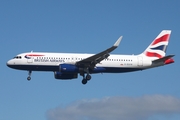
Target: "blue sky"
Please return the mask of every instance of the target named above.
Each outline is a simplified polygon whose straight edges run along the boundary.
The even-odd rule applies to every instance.
[[[179,69],[180,65],[179,60],[179,40],[180,2],[176,1],[161,0],[156,1],[142,0],[137,1],[117,0],[110,1],[106,0],[90,0],[79,0],[73,1],[68,0],[60,1],[56,0],[52,1],[45,0],[41,1],[7,0],[0,0],[0,24],[1,58],[0,62],[1,66],[0,87],[0,120],[30,120],[34,119],[43,120],[77,120],[105,120],[109,119],[118,120],[175,120],[180,119],[180,80]],[[123,34],[123,39],[119,47],[112,53],[121,54],[138,54],[142,52],[163,29],[168,29],[172,30],[169,44],[167,54],[175,54],[175,63],[170,65],[144,71],[121,74],[98,74],[92,75],[92,80],[86,85],[81,85],[81,76],[77,79],[68,81],[55,80],[52,72],[33,72],[31,81],[26,80],[28,73],[25,71],[20,71],[11,69],[6,66],[7,61],[19,53],[32,51],[59,52],[88,53],[97,53],[109,47]]]

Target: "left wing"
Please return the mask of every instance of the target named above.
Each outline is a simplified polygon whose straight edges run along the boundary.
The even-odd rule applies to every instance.
[[[109,56],[111,55],[109,53],[116,49],[119,45],[122,39],[122,36],[120,36],[118,40],[117,40],[113,46],[97,54],[91,56],[87,58],[77,62],[76,63],[77,66],[85,68],[89,68],[93,69],[96,64],[101,62],[101,61],[105,59]]]

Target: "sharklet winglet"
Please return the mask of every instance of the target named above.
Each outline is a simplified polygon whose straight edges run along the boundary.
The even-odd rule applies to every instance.
[[[118,47],[121,41],[123,36],[120,36],[118,40],[117,40],[113,46],[116,47]]]

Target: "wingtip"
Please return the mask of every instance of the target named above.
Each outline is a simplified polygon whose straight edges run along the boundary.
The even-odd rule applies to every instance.
[[[169,56],[173,57],[176,55],[173,54]]]
[[[117,40],[113,46],[118,47],[123,37],[124,36],[120,36],[118,40]]]

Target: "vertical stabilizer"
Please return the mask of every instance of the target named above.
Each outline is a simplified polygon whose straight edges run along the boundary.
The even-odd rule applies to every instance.
[[[169,40],[171,32],[171,30],[163,30],[155,39],[147,48],[141,55],[143,54],[143,55],[152,59],[159,59],[165,56],[167,47],[168,45]]]

